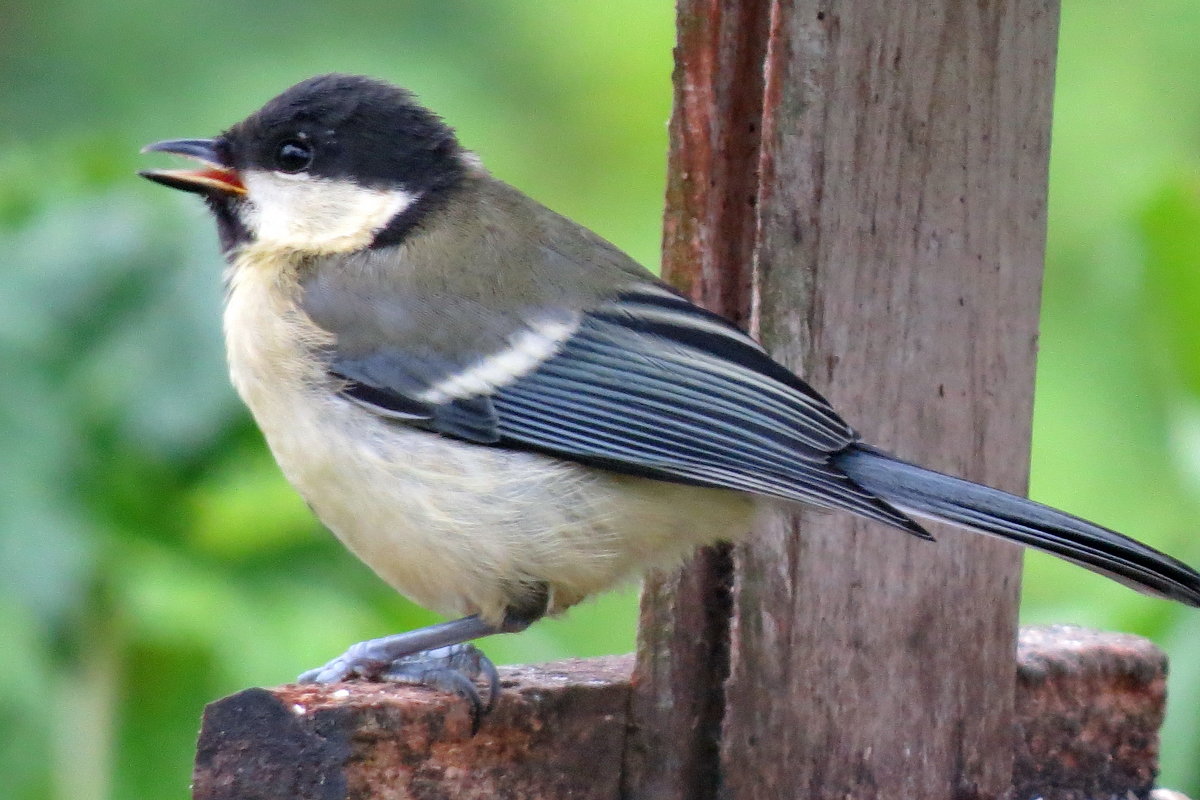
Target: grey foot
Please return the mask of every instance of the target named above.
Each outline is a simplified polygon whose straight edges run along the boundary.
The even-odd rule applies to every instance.
[[[449,648],[497,631],[474,615],[459,619],[384,637],[359,642],[353,645],[343,654],[319,668],[307,671],[298,678],[299,682],[331,683],[357,677],[378,681],[391,665],[408,657]]]
[[[492,661],[472,644],[466,643],[407,656],[392,663],[381,677],[389,681],[427,686],[459,695],[471,705],[472,731],[477,733],[482,717],[492,710],[499,692],[499,675]],[[482,679],[487,689],[486,700],[481,697],[476,684]]]
[[[424,686],[459,695],[470,704],[473,732],[477,732],[482,719],[493,707],[499,691],[499,677],[495,666],[480,650],[470,643],[457,644],[401,656],[389,661],[371,657],[369,642],[355,644],[345,653],[319,668],[304,672],[297,680],[302,683],[331,683],[358,678]],[[486,687],[486,701],[481,695],[475,683],[482,679]]]

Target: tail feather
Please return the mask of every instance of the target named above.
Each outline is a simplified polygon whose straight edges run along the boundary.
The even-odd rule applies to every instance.
[[[861,487],[873,493],[905,513],[939,521],[1039,549],[1099,573],[1146,593],[1179,601],[1200,608],[1200,573],[1183,563],[1152,548],[1116,532],[1033,501],[907,463],[865,445],[853,445],[835,456],[832,462]]]

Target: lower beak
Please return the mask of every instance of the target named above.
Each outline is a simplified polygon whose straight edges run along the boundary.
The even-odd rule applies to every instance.
[[[164,170],[156,169],[139,171],[139,175],[157,183],[176,189],[203,194],[217,194],[244,195],[247,191],[236,170],[229,166],[218,152],[215,139],[179,139],[162,141],[144,147],[141,152],[164,152],[182,156],[200,162],[204,168],[192,170]]]

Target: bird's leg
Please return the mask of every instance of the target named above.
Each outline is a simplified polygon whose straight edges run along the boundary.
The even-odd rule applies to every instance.
[[[544,615],[549,602],[549,591],[540,585],[531,602],[522,602],[509,607],[501,624],[495,627],[476,615],[354,644],[344,653],[321,667],[303,673],[297,680],[302,683],[330,683],[356,678],[423,685],[461,695],[471,704],[473,728],[477,729],[482,716],[492,709],[499,689],[499,678],[495,666],[470,640],[494,634],[519,632]],[[483,678],[488,689],[486,704],[480,697],[474,682]]]
[[[297,681],[301,683],[331,683],[358,678],[425,685],[458,694],[471,704],[473,725],[476,729],[482,716],[492,708],[498,689],[498,677],[494,665],[469,641],[502,631],[473,615],[463,618],[354,644],[341,655],[324,665],[301,674]],[[489,690],[485,704],[473,682],[481,677],[486,680]]]
[[[459,619],[388,636],[355,643],[344,653],[323,666],[303,673],[297,680],[303,683],[330,683],[358,677],[374,680],[380,679],[395,661],[420,653],[438,651],[460,646],[471,640],[499,632],[496,628],[486,623],[477,614]]]

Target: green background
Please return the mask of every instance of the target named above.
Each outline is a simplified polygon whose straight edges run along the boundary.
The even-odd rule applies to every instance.
[[[674,13],[668,2],[402,2],[284,3],[10,0],[0,7],[0,355],[0,686],[0,772],[10,799],[186,797],[197,719],[206,701],[246,686],[280,684],[358,640],[432,621],[378,582],[324,534],[282,480],[226,381],[219,337],[220,260],[201,204],[134,178],[140,145],[160,138],[214,134],[301,77],[332,70],[368,73],[406,84],[444,115],[497,174],[618,243],[646,264],[657,264]],[[1036,411],[1032,495],[1135,534],[1196,564],[1200,558],[1200,209],[1200,4],[1187,0],[1129,3],[1069,0],[1064,5],[1052,162],[1049,254]],[[1024,620],[1070,622],[1143,633],[1167,649],[1172,658],[1171,709],[1164,739],[1164,784],[1200,795],[1200,618],[1195,611],[1147,598],[1046,557],[1030,556],[1025,582]],[[636,589],[632,586],[522,634],[486,643],[499,663],[625,651],[633,645]]]

